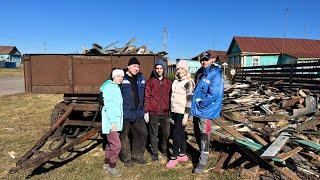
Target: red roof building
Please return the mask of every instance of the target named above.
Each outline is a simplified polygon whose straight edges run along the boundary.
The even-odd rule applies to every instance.
[[[227,52],[227,62],[232,65],[244,67],[249,66],[271,65],[278,64],[286,64],[291,63],[295,60],[304,60],[315,59],[320,58],[320,40],[301,39],[283,38],[273,38],[251,37],[234,37],[231,43]]]

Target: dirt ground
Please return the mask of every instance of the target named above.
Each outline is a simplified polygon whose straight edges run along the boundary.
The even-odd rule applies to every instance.
[[[22,77],[20,77],[0,76],[0,97],[4,95],[7,95],[21,93],[25,91],[24,84],[24,78]]]

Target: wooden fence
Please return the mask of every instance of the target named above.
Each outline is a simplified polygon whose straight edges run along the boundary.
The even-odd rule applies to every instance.
[[[291,89],[298,88],[302,88],[309,89],[313,91],[320,92],[320,61],[318,58],[317,60],[307,61],[296,61],[296,63],[289,64],[273,65],[265,66],[243,67],[238,68],[235,79],[238,82],[252,81],[259,82],[262,84],[270,84],[278,87],[293,88]]]

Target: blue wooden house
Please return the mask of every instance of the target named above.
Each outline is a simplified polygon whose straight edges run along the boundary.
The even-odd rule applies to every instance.
[[[273,38],[251,37],[234,37],[228,49],[227,54],[227,62],[230,66],[234,68],[238,67],[261,66],[269,65],[286,64],[291,64],[292,62],[296,62],[296,60],[308,60],[320,58],[320,40],[299,39],[285,38]]]
[[[17,66],[19,67],[21,64],[22,55],[18,49],[14,46],[0,46],[0,67],[7,68],[15,68]]]

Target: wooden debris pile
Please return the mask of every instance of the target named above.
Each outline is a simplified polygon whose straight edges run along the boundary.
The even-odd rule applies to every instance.
[[[134,46],[133,44],[136,40],[137,39],[133,38],[129,40],[123,47],[119,48],[114,47],[114,45],[118,43],[120,41],[117,41],[108,45],[105,47],[103,47],[97,43],[93,43],[91,49],[83,48],[83,54],[90,54],[94,55],[105,54],[153,54],[153,52],[148,49],[145,45],[143,45],[139,47]],[[159,52],[164,54],[162,55],[166,55],[166,53],[165,52]]]
[[[217,165],[225,168],[229,167],[230,163],[225,161],[237,158],[250,164],[249,167],[243,169],[243,178],[257,179],[261,178],[274,179],[300,179],[304,178],[309,179],[320,179],[320,130],[320,115],[318,102],[319,96],[306,89],[302,89],[298,91],[292,91],[285,89],[278,89],[273,87],[243,84],[235,84],[225,90],[224,104],[222,112],[223,118],[213,122],[217,125],[214,133],[219,136],[221,141],[227,141],[237,147],[228,152],[229,158],[225,155],[221,157],[224,162],[217,163]]]

